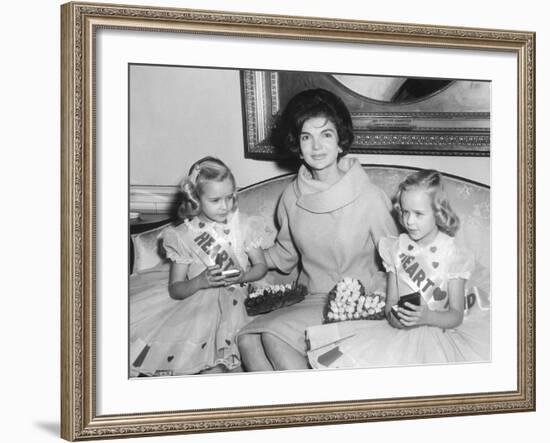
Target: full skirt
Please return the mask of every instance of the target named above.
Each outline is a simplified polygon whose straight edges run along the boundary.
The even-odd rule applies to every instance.
[[[151,376],[193,374],[220,365],[231,371],[240,366],[240,357],[235,339],[235,333],[249,321],[244,305],[246,291],[243,287],[215,288],[201,290],[184,300],[175,300],[170,297],[168,291],[168,271],[164,269],[156,269],[130,277],[130,376],[145,375]]]
[[[308,359],[313,368],[359,368],[468,362],[484,362],[490,360],[490,313],[478,311],[474,314],[465,316],[463,323],[457,328],[447,330],[430,326],[422,326],[409,329],[395,329],[385,320],[371,320],[348,321],[307,328],[307,334],[310,344]]]

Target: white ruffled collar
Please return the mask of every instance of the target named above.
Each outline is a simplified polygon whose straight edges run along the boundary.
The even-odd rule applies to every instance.
[[[412,239],[410,237],[407,233],[402,233],[399,237],[399,249],[409,255],[415,256],[429,250],[430,253],[439,255],[439,253],[447,249],[448,245],[453,242],[453,238],[443,232],[439,231],[433,241],[426,245],[421,245]]]
[[[206,231],[210,233],[214,238],[221,239],[228,241],[235,235],[235,227],[238,221],[238,210],[236,210],[229,214],[227,221],[223,223],[212,221],[205,221],[197,216],[184,221],[185,226],[191,231],[197,233]]]

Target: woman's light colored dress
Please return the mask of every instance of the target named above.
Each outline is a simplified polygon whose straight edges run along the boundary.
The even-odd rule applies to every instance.
[[[301,167],[296,178],[283,193],[277,209],[277,217],[280,229],[274,246],[265,252],[280,271],[289,272],[298,266],[300,271],[298,281],[306,286],[309,292],[304,301],[257,317],[242,329],[239,335],[254,333],[267,333],[275,335],[305,356],[306,350],[305,331],[307,327],[321,324],[328,293],[337,282],[346,276],[360,279],[370,289],[378,288],[384,290],[385,278],[377,263],[375,245],[380,238],[396,233],[396,226],[391,214],[391,204],[385,193],[370,181],[368,176],[358,161],[352,158],[340,159],[338,167],[345,173],[337,183],[330,186],[313,178],[305,166]]]

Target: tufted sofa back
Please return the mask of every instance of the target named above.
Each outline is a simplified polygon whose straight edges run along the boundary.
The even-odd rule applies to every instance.
[[[456,236],[457,240],[473,252],[477,262],[488,268],[490,261],[490,192],[489,187],[444,174],[444,183],[451,205],[461,220],[461,227]],[[294,178],[295,174],[277,177],[242,189],[239,193],[239,207],[242,212],[255,215],[261,215],[265,222],[266,233],[263,246],[267,247],[272,244],[276,234],[275,213],[278,200],[283,191]],[[363,166],[372,182],[384,190],[390,199],[395,195],[399,184],[410,173],[417,169],[387,166]]]

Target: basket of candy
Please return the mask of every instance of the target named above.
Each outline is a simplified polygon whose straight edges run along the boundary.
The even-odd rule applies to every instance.
[[[348,277],[345,277],[329,292],[327,304],[324,313],[324,323],[330,323],[349,320],[379,320],[385,318],[385,295],[381,292],[367,293],[363,284],[359,280]]]
[[[295,282],[291,284],[281,285],[270,285],[259,287],[249,286],[249,294],[245,301],[245,305],[248,315],[253,316],[270,312],[277,309],[295,304],[303,300],[307,292],[307,288],[303,285]]]

